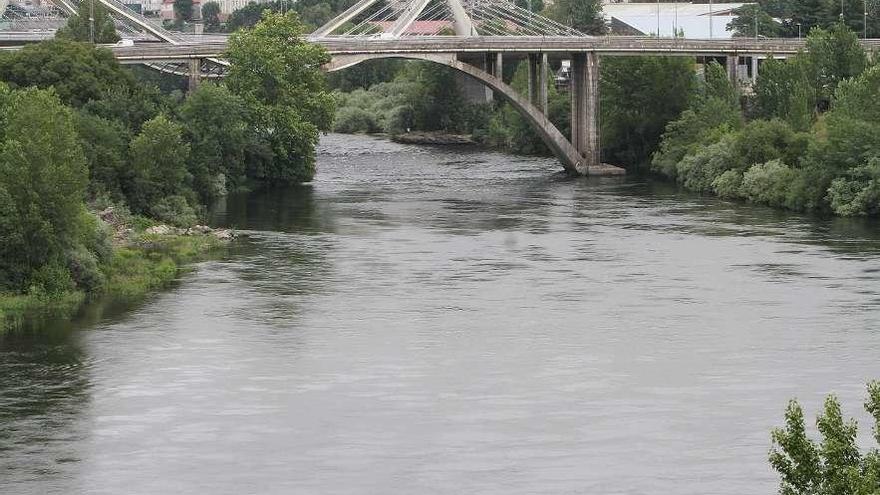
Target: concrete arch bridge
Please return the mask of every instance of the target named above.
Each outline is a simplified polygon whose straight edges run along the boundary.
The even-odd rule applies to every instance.
[[[360,0],[347,10],[311,34],[307,39],[325,47],[333,59],[325,68],[329,71],[340,70],[368,60],[387,58],[401,58],[428,61],[444,65],[487,87],[506,100],[527,120],[568,171],[584,175],[622,174],[624,169],[602,164],[600,160],[598,76],[601,57],[637,55],[708,57],[724,60],[732,80],[745,62],[751,77],[756,75],[758,60],[770,56],[785,58],[805,48],[804,39],[699,39],[609,36],[587,36],[571,28],[518,7],[508,0]],[[188,76],[192,88],[204,77],[220,77],[228,63],[223,59],[227,38],[213,35],[198,36],[170,33],[146,18],[129,10],[116,0],[97,0],[107,6],[116,20],[131,27],[140,36],[152,36],[161,43],[129,43],[111,48],[120,63],[146,64],[156,69]],[[547,83],[550,64],[562,59],[571,60],[570,86],[572,117],[570,138],[563,135],[547,118]],[[505,60],[527,60],[529,71],[528,94],[520,95],[502,79],[502,67]],[[864,46],[872,52],[880,47],[880,40],[863,40]],[[72,12],[72,0],[57,0],[60,7]]]

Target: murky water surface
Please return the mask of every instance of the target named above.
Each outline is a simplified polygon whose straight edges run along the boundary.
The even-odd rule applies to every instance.
[[[766,464],[770,428],[780,423],[787,399],[798,396],[813,417],[825,392],[837,392],[849,413],[861,418],[866,444],[870,425],[861,409],[865,380],[880,375],[880,224],[862,221],[817,219],[684,194],[635,179],[574,180],[560,176],[554,161],[476,151],[407,147],[365,137],[329,136],[323,139],[316,182],[290,190],[231,197],[217,208],[213,222],[248,231],[228,259],[202,263],[176,286],[132,310],[0,339],[0,492],[7,494],[550,494],[734,494],[775,492],[776,477]]]

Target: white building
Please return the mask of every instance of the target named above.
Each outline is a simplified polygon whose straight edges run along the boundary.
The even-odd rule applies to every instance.
[[[671,37],[683,32],[683,37],[688,38],[706,39],[710,38],[725,39],[731,38],[734,32],[726,27],[735,17],[734,10],[748,4],[744,3],[677,3],[604,3],[603,8],[606,19],[615,34],[646,35],[657,35],[658,29],[661,37]]]

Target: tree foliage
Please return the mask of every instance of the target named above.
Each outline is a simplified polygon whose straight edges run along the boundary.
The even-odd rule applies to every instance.
[[[77,7],[77,12],[69,18],[67,24],[56,32],[56,38],[73,41],[86,42],[91,41],[91,28],[89,19],[92,11],[94,12],[94,43],[116,43],[120,38],[117,34],[114,21],[103,4],[96,0],[82,0]]]
[[[79,107],[90,101],[100,99],[110,91],[134,88],[134,82],[130,75],[122,69],[109,50],[102,48],[96,48],[88,44],[63,40],[54,40],[26,46],[20,50],[0,55],[0,79],[14,88],[33,86],[44,88],[52,87],[63,103]]]
[[[322,47],[305,42],[302,37],[304,27],[294,12],[284,15],[266,12],[260,23],[253,28],[234,33],[230,39],[227,56],[232,65],[226,81],[227,87],[253,108],[254,125],[272,153],[272,159],[257,169],[255,174],[262,180],[289,182],[309,181],[314,173],[314,151],[319,131],[331,129],[336,100],[327,89],[321,66],[331,59]]]
[[[221,9],[219,4],[215,1],[208,1],[201,6],[201,11],[202,17],[206,31],[211,32],[219,31],[221,27],[220,16]]]
[[[657,147],[666,124],[679,116],[687,106],[696,86],[693,61],[680,57],[614,57],[603,60],[600,72],[600,97],[602,146],[609,163],[625,164],[637,167],[648,163],[651,154]]]
[[[76,246],[83,234],[84,199],[88,180],[86,162],[78,143],[73,124],[71,111],[63,106],[51,90],[28,89],[11,91],[0,85],[0,204],[0,263],[0,288],[6,290],[56,293],[70,288],[73,281],[66,269],[66,252]]]
[[[551,4],[545,11],[545,15],[562,23],[570,26],[588,35],[599,35],[607,33],[607,26],[603,14],[601,0],[557,0]]]
[[[813,441],[807,434],[803,411],[799,403],[793,400],[788,405],[785,415],[785,426],[773,430],[771,436],[773,444],[769,458],[771,464],[780,475],[780,494],[785,495],[868,495],[880,492],[880,452],[876,447],[865,453],[860,452],[856,442],[857,424],[853,419],[845,420],[838,399],[832,395],[827,397],[823,409],[816,422],[820,436],[820,442]],[[880,442],[880,383],[875,381],[868,384],[868,398],[864,407],[875,419],[874,431],[875,441]]]
[[[175,19],[178,23],[187,22],[192,21],[194,14],[194,4],[193,0],[174,0],[173,8]]]

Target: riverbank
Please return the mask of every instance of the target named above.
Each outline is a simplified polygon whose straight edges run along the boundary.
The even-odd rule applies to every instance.
[[[129,227],[107,224],[114,231],[112,253],[108,261],[98,268],[103,278],[103,283],[92,292],[73,289],[54,294],[47,294],[37,291],[27,294],[0,293],[0,333],[21,327],[24,321],[31,318],[72,318],[87,302],[106,297],[124,301],[136,300],[170,285],[195,262],[217,254],[234,239],[234,232],[223,229],[214,229],[204,226],[196,226],[184,229],[161,225],[155,225],[135,230]]]

